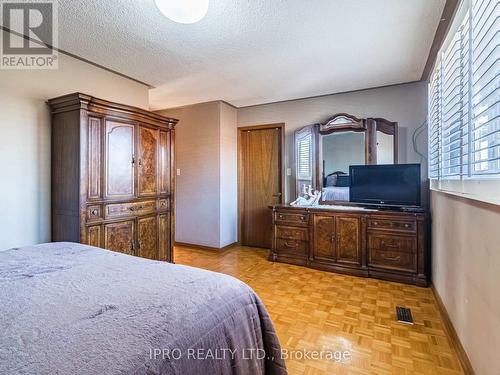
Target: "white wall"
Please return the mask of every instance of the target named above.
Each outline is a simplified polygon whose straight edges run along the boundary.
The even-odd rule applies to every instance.
[[[432,230],[432,281],[437,292],[441,298],[461,342],[477,375],[500,375],[500,362],[497,357],[500,346],[500,246],[499,242],[500,216],[500,206],[484,203],[439,192],[432,191],[431,196]]]
[[[176,177],[176,206],[175,211],[176,221],[175,238],[177,242],[220,248],[236,242],[237,230],[237,144],[236,109],[224,103],[218,101],[158,111],[160,114],[180,119],[176,129],[176,164],[182,175]]]
[[[49,110],[45,102],[51,98],[78,91],[98,97],[148,109],[148,87],[65,55],[60,55],[58,70],[0,70],[0,160],[2,160],[2,176],[0,186],[0,205],[4,213],[0,216],[0,249],[40,243],[50,241],[50,119]]]
[[[414,83],[341,94],[248,107],[238,109],[238,126],[244,126],[284,122],[286,129],[286,166],[292,168],[293,176],[287,177],[286,192],[286,202],[295,199],[295,191],[294,142],[293,135],[294,131],[304,126],[324,121],[336,113],[345,112],[362,118],[371,117],[382,117],[392,121],[397,121],[400,127],[399,158],[400,163],[424,162],[413,149],[411,139],[413,131],[425,121],[427,116],[427,84],[423,82]],[[425,131],[418,141],[418,149],[425,154],[427,149],[427,136]],[[426,178],[427,168],[423,166],[422,171],[423,179]],[[423,198],[424,204],[427,200],[424,194]]]

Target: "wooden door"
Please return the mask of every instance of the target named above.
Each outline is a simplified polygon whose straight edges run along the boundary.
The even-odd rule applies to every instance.
[[[157,172],[158,150],[158,130],[148,128],[143,126],[138,126],[138,158],[137,162],[138,178],[137,190],[138,196],[149,196],[157,194]]]
[[[337,216],[335,220],[336,232],[337,239],[336,240],[336,262],[353,265],[361,265],[361,249],[360,226],[360,219],[357,217],[353,217]]]
[[[120,222],[104,224],[104,247],[107,249],[131,255],[134,255],[134,242],[135,238],[134,236],[135,224],[134,220],[126,220]]]
[[[335,216],[314,214],[313,227],[314,234],[313,243],[313,248],[312,253],[315,261],[334,262],[336,258],[335,245],[336,240],[335,229]]]
[[[282,202],[282,166],[283,128],[282,124],[266,127],[240,128],[240,193],[241,241],[242,245],[267,248],[271,247],[272,226],[270,206]]]
[[[105,130],[105,194],[106,198],[123,199],[134,197],[134,165],[135,161],[134,150],[134,140],[135,124],[107,120]]]
[[[137,218],[137,255],[145,258],[157,260],[159,259],[158,252],[158,225],[156,216],[148,216],[148,217]]]

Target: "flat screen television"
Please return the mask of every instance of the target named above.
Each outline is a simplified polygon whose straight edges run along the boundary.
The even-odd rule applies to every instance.
[[[394,206],[420,206],[421,202],[420,193],[420,164],[395,164],[391,165],[360,165],[350,166],[350,201],[358,203]]]

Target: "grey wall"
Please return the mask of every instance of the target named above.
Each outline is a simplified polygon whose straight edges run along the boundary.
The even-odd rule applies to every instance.
[[[28,245],[50,241],[50,169],[50,141],[51,131],[49,110],[46,101],[51,98],[79,91],[105,99],[148,109],[148,87],[104,70],[64,55],[59,55],[59,66],[58,70],[0,70],[0,160],[2,160],[2,177],[0,185],[0,203],[3,213],[0,217],[0,249]],[[0,31],[1,38],[5,31]]]
[[[400,163],[420,162],[425,163],[413,149],[411,138],[414,130],[426,120],[427,114],[427,84],[423,82],[414,83],[348,93],[263,105],[242,108],[238,109],[238,126],[244,126],[284,122],[286,127],[286,166],[292,169],[292,176],[287,177],[286,192],[287,203],[295,198],[295,169],[294,144],[293,135],[294,131],[304,126],[324,121],[336,113],[345,112],[360,117],[382,117],[392,121],[398,121],[400,128],[400,138],[399,147]],[[425,131],[418,140],[418,149],[425,155],[427,148],[427,135]],[[422,168],[423,180],[427,174],[427,167]],[[422,200],[427,201],[425,194]]]
[[[218,101],[158,111],[161,114],[179,119],[176,129],[175,149],[176,167],[181,173],[176,179],[175,215],[176,219],[175,240],[179,242],[218,248],[237,242],[237,144],[236,109]]]
[[[437,292],[441,298],[455,329],[477,375],[500,375],[500,362],[497,358],[500,345],[500,249],[499,240],[500,218],[500,206],[458,197],[440,192],[432,191],[431,195],[432,233],[432,281]]]

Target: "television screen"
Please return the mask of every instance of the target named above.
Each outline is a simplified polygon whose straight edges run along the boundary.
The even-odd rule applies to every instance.
[[[350,176],[351,180],[350,191],[350,201],[352,202],[385,205],[408,206],[420,206],[420,164],[396,164],[392,165],[372,165],[350,166]]]

